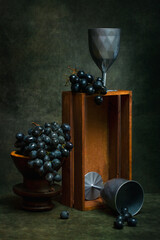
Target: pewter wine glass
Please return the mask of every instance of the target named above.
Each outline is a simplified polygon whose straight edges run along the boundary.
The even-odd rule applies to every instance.
[[[102,77],[103,85],[106,86],[106,78],[107,72],[110,67],[117,57],[119,51],[120,41],[120,29],[118,28],[95,28],[93,29],[88,29],[88,36],[90,55],[91,53],[92,58],[96,64],[102,72]]]

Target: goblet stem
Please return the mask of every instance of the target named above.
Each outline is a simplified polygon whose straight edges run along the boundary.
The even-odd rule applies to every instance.
[[[106,80],[107,72],[103,72],[102,70],[102,80],[103,86],[106,86]]]

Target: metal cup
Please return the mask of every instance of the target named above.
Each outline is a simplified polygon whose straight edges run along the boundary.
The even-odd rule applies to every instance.
[[[144,200],[144,193],[141,185],[137,182],[133,180],[128,180],[120,178],[115,178],[117,179],[112,179],[108,181],[104,184],[104,188],[102,189],[100,193],[106,204],[119,213],[121,213],[121,209],[124,207],[127,207],[129,212],[133,215],[137,214],[140,210],[142,207]]]

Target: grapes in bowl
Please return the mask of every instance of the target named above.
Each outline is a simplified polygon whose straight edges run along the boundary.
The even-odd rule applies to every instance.
[[[15,146],[17,150],[12,152],[11,151],[11,156],[18,170],[20,171],[24,178],[31,179],[45,179],[51,187],[55,182],[61,182],[62,178],[58,171],[61,167],[66,157],[68,157],[74,145],[70,141],[70,126],[65,123],[59,124],[55,122],[45,123],[44,125],[40,125],[33,122],[33,127],[29,129],[27,134],[20,132],[16,134],[16,139]]]

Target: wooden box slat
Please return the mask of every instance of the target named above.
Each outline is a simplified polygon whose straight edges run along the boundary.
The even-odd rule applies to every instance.
[[[71,151],[70,156],[71,157],[66,158],[63,164],[62,171],[63,180],[62,181],[62,193],[63,197],[62,199],[62,203],[70,207],[73,207],[74,201],[74,151]],[[62,122],[64,123],[68,123],[72,126],[70,134],[72,143],[74,144],[74,128],[73,123],[74,125],[73,118],[73,106],[72,101],[73,103],[73,98],[72,94],[69,93],[71,92],[63,92],[62,95],[63,102],[62,111]]]

